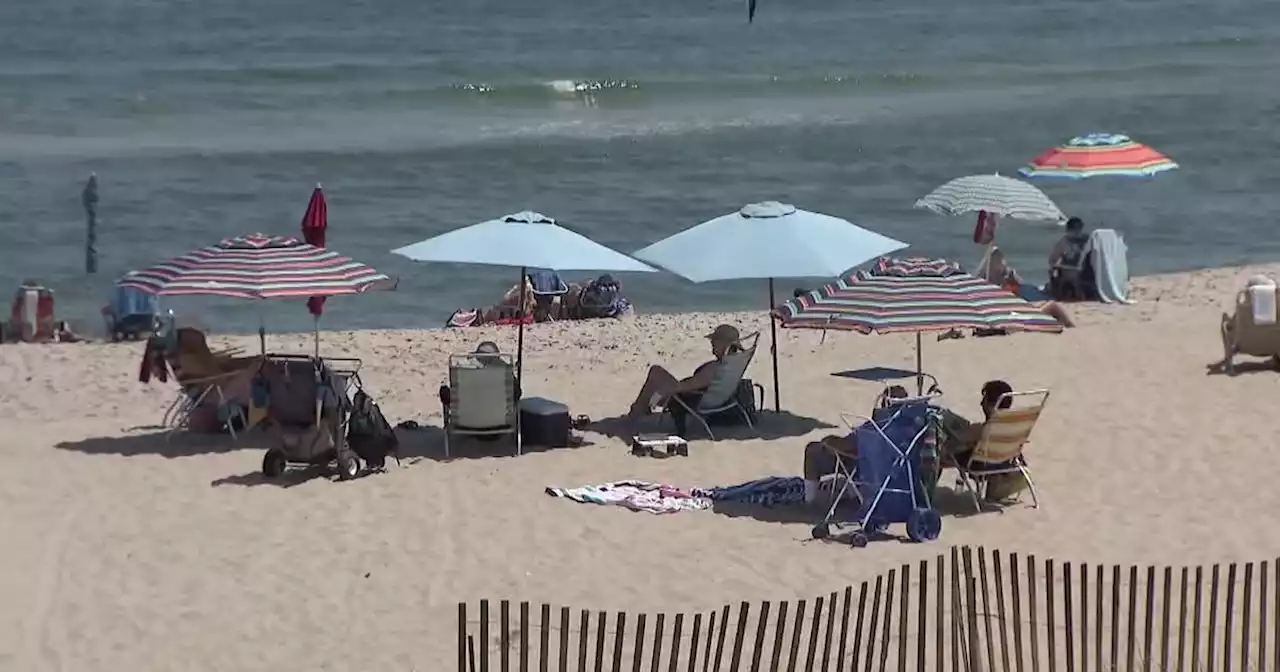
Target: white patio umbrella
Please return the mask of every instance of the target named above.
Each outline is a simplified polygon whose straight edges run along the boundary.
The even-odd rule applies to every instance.
[[[738,211],[706,222],[664,239],[635,252],[634,256],[696,283],[735,279],[768,279],[770,311],[776,306],[774,279],[811,277],[834,278],[862,263],[904,248],[907,244],[862,228],[844,219],[799,209],[791,205],[770,201],[746,205]],[[775,411],[780,409],[775,321],[771,319],[771,349],[774,385]]]
[[[940,186],[915,202],[915,207],[928,209],[944,215],[954,215],[975,214],[982,211],[1004,217],[1031,220],[1065,221],[1066,217],[1058,207],[1038,188],[1026,182],[996,174],[988,175],[972,175],[954,179]]]
[[[530,267],[562,271],[657,272],[652,267],[558,225],[554,219],[532,211],[524,211],[455,230],[391,251],[396,254],[421,262],[447,262],[515,267],[520,268],[521,312],[525,303],[525,277]],[[522,313],[518,329],[517,380],[522,377],[522,363],[524,322]]]

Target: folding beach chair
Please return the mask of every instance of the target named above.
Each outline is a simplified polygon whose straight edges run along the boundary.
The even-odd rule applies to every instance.
[[[1237,294],[1233,313],[1222,315],[1221,330],[1224,352],[1223,367],[1227,374],[1235,374],[1234,356],[1241,355],[1272,358],[1274,364],[1280,364],[1280,316],[1277,312],[1277,298],[1280,294],[1277,290],[1275,281],[1266,277],[1259,277],[1250,280],[1248,287]]]
[[[950,462],[944,466],[955,466],[961,484],[970,494],[978,511],[982,510],[981,501],[987,494],[991,476],[1018,475],[1024,479],[1033,501],[1033,507],[1038,508],[1038,502],[1030,472],[1023,454],[1032,432],[1047,402],[1049,389],[1004,394],[997,403],[997,407],[1007,399],[1011,402],[1010,408],[997,409],[985,423],[978,442],[968,459],[963,463]]]
[[[754,432],[753,410],[745,406],[741,390],[743,379],[756,350],[759,337],[759,331],[740,339],[742,349],[724,357],[717,366],[712,381],[703,392],[674,395],[663,411],[671,414],[677,425],[678,434],[684,435],[686,417],[693,417],[701,424],[710,438],[715,441],[715,436],[711,428],[712,424],[723,424],[727,421],[735,422],[739,419]],[[759,391],[763,397],[763,388],[755,384]],[[751,391],[747,391],[747,398],[751,399]]]
[[[440,396],[443,409],[446,457],[450,456],[451,442],[455,435],[492,439],[507,435],[514,436],[517,456],[522,453],[519,411],[519,395],[514,374],[514,359],[512,355],[493,352],[476,352],[449,356],[449,385],[440,387]]]
[[[558,312],[557,307],[563,296],[568,293],[569,288],[556,272],[552,270],[537,269],[528,272],[528,280],[530,284],[535,306],[534,313],[536,321],[544,321],[556,319]]]
[[[224,427],[234,440],[237,436],[237,428],[245,428],[247,420],[248,399],[233,396],[228,390],[238,387],[248,390],[261,362],[259,357],[238,358],[210,352],[203,333],[196,329],[182,328],[173,333],[173,339],[163,344],[166,362],[180,388],[177,397],[166,410],[162,423],[169,428],[168,436],[183,430],[207,430],[213,427]],[[193,426],[193,422],[199,413],[206,414],[200,427]]]

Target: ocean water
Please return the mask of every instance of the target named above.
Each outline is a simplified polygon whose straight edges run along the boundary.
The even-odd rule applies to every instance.
[[[330,204],[330,246],[402,279],[398,291],[331,300],[324,323],[334,328],[436,325],[456,307],[489,304],[516,278],[514,269],[413,264],[387,251],[453,228],[517,210],[536,209],[609,246],[628,251],[752,201],[779,200],[841,216],[912,244],[911,252],[976,262],[971,222],[911,209],[915,199],[952,177],[983,172],[1012,173],[1031,156],[1072,136],[1093,131],[1125,132],[1173,156],[1184,168],[1149,180],[1097,180],[1042,185],[1066,212],[1124,231],[1136,274],[1270,260],[1280,255],[1280,3],[1267,0],[1075,0],[762,0],[754,25],[746,22],[745,0],[610,2],[579,0],[414,0],[47,0],[0,3],[0,283],[39,278],[58,292],[60,316],[90,324],[117,275],[231,235],[255,232],[294,234],[313,185],[323,183]],[[670,276],[623,276],[624,288],[643,312],[767,307],[762,282],[691,284]],[[265,312],[270,329],[305,329],[311,322],[301,301],[264,306],[230,300],[183,300],[173,305],[223,329],[254,329]],[[1057,232],[1052,225],[1005,222],[1000,242],[1026,276],[1043,275],[1044,257]],[[99,274],[84,276],[81,187],[91,170],[100,176]],[[783,280],[782,289],[821,282]]]

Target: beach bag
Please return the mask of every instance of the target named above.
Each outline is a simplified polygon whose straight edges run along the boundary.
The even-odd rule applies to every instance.
[[[386,455],[398,455],[398,437],[376,403],[364,390],[358,390],[353,397],[351,414],[348,427],[347,441],[352,450],[367,464],[375,468],[380,468],[385,462]]]
[[[990,245],[994,240],[997,227],[997,216],[984,211],[979,211],[977,220],[973,234],[973,240],[975,244],[984,245]]]

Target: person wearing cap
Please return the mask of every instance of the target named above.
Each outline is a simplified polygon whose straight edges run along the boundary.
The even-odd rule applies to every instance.
[[[628,419],[635,420],[651,412],[653,408],[660,406],[668,399],[677,394],[704,391],[712,382],[717,366],[725,356],[741,351],[739,330],[730,325],[721,324],[706,336],[710,344],[714,359],[706,362],[696,368],[691,376],[679,380],[671,373],[661,366],[651,366],[643,384],[628,412]]]

